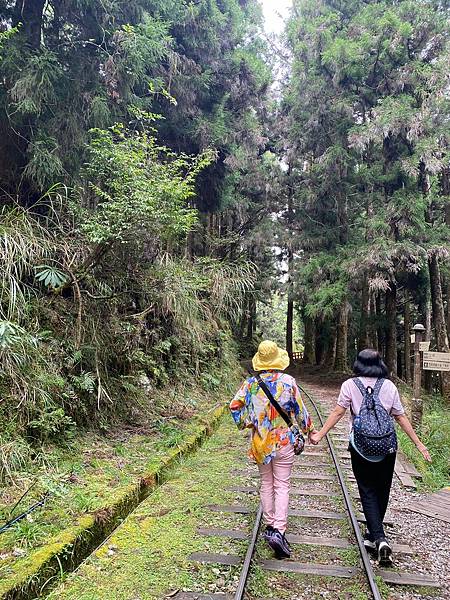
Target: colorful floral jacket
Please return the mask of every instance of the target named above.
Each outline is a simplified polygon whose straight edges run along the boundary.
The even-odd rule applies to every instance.
[[[239,429],[252,428],[252,441],[248,456],[260,464],[266,464],[270,462],[278,449],[293,441],[293,435],[282,418],[271,404],[268,398],[258,384],[256,379],[253,375],[245,381],[230,404],[230,409],[235,422]],[[286,373],[274,371],[269,371],[260,374],[269,389],[282,408],[290,415],[294,422],[297,421],[300,428],[305,435],[314,429],[311,419],[303,402],[298,388],[295,379]]]

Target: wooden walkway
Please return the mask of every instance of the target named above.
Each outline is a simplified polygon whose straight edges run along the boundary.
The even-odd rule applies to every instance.
[[[418,488],[413,478],[421,479],[422,477],[421,473],[412,465],[400,449],[397,454],[395,466],[395,473],[398,478],[404,487],[414,490]]]
[[[450,486],[436,493],[429,495],[424,501],[413,503],[413,501],[409,507],[408,505],[408,510],[422,514],[445,522],[450,524]]]

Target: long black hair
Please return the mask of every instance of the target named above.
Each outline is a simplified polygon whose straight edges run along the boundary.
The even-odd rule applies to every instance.
[[[388,369],[377,350],[371,349],[364,349],[359,353],[353,366],[353,373],[357,376],[367,377],[388,378]]]

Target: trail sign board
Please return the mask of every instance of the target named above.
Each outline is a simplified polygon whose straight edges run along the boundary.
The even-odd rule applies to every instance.
[[[419,345],[419,351],[422,352],[428,352],[429,350],[430,345],[430,341],[425,341],[427,342],[420,342]]]
[[[450,353],[444,352],[428,352],[424,351],[423,354],[423,370],[450,371]]]

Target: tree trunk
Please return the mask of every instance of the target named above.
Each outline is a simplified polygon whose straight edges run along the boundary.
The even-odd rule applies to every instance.
[[[447,198],[445,205],[445,223],[447,227],[450,227],[450,201],[447,200],[450,195],[450,169],[448,166],[443,172],[441,184],[442,188],[442,195]],[[450,341],[450,275],[447,273],[446,282],[446,289],[447,311],[447,336]]]
[[[343,372],[347,370],[348,366],[348,319],[350,310],[350,306],[346,298],[341,305],[338,321],[336,336],[336,344],[334,370]]]
[[[368,347],[379,350],[378,334],[377,329],[377,315],[376,308],[375,295],[371,293],[370,302],[370,313],[369,332]]]
[[[247,339],[249,342],[253,339],[253,335],[255,327],[255,322],[256,304],[254,298],[250,296],[249,299],[249,305],[247,325]]]
[[[447,309],[446,313],[447,329],[447,335],[450,341],[450,277],[447,277],[446,286],[446,295]]]
[[[322,360],[325,352],[324,333],[324,322],[317,322],[314,333],[315,337],[315,341],[314,345],[315,351],[315,364],[317,365],[322,364]]]
[[[385,341],[386,337],[385,333],[385,329],[383,325],[384,317],[382,312],[381,301],[381,292],[377,292],[375,299],[376,323],[378,346],[378,350],[383,356],[385,352]]]
[[[437,348],[439,352],[449,352],[449,342],[447,334],[446,324],[443,301],[439,262],[437,256],[434,252],[429,258],[430,285],[432,309]],[[442,372],[441,373],[441,390],[442,394],[445,398],[450,399],[450,372]]]
[[[431,300],[429,297],[429,287],[427,293],[427,299],[425,305],[425,341],[431,341],[432,335],[432,330],[431,307]],[[433,372],[430,370],[422,371],[423,375],[423,386],[427,392],[432,393],[433,389]]]
[[[410,383],[412,378],[411,361],[411,344],[410,340],[411,332],[411,319],[410,302],[409,293],[406,291],[406,295],[404,307],[404,371],[404,378],[407,383]]]
[[[247,313],[248,301],[247,297],[245,297],[243,303],[242,309],[242,313],[238,328],[238,340],[242,340],[244,339],[244,335],[247,323]]]
[[[37,49],[41,46],[42,23],[45,0],[22,0],[16,2],[13,26],[17,26],[20,22],[22,24],[21,31],[26,38],[28,45],[33,49]]]
[[[304,317],[305,340],[304,349],[304,357],[303,362],[307,364],[316,364],[315,333],[315,321],[309,317]]]
[[[357,348],[358,352],[370,346],[369,337],[369,326],[370,304],[370,296],[367,275],[365,275],[363,281],[362,285],[361,300],[361,312],[359,328],[359,332]]]
[[[326,339],[325,347],[321,359],[321,366],[325,367],[329,369],[333,369],[335,364],[336,350],[337,341],[336,330],[336,325],[335,321],[331,321]]]
[[[404,368],[402,351],[400,347],[397,347],[397,375],[400,379],[404,379]]]
[[[286,330],[286,349],[290,357],[292,357],[293,349],[293,304],[293,300],[289,297],[287,304]]]
[[[287,287],[287,307],[286,330],[286,349],[290,357],[292,357],[293,349],[293,319],[294,313],[293,290],[292,274],[293,272],[293,259],[292,236],[289,236],[287,243],[288,282]],[[287,210],[287,218],[289,229],[293,221],[293,191],[289,187]],[[290,174],[291,170],[290,164],[288,173]]]
[[[390,289],[386,291],[386,347],[385,358],[389,373],[395,376],[397,375],[397,338],[396,315],[396,301],[397,291],[395,282],[391,281],[390,284]]]

